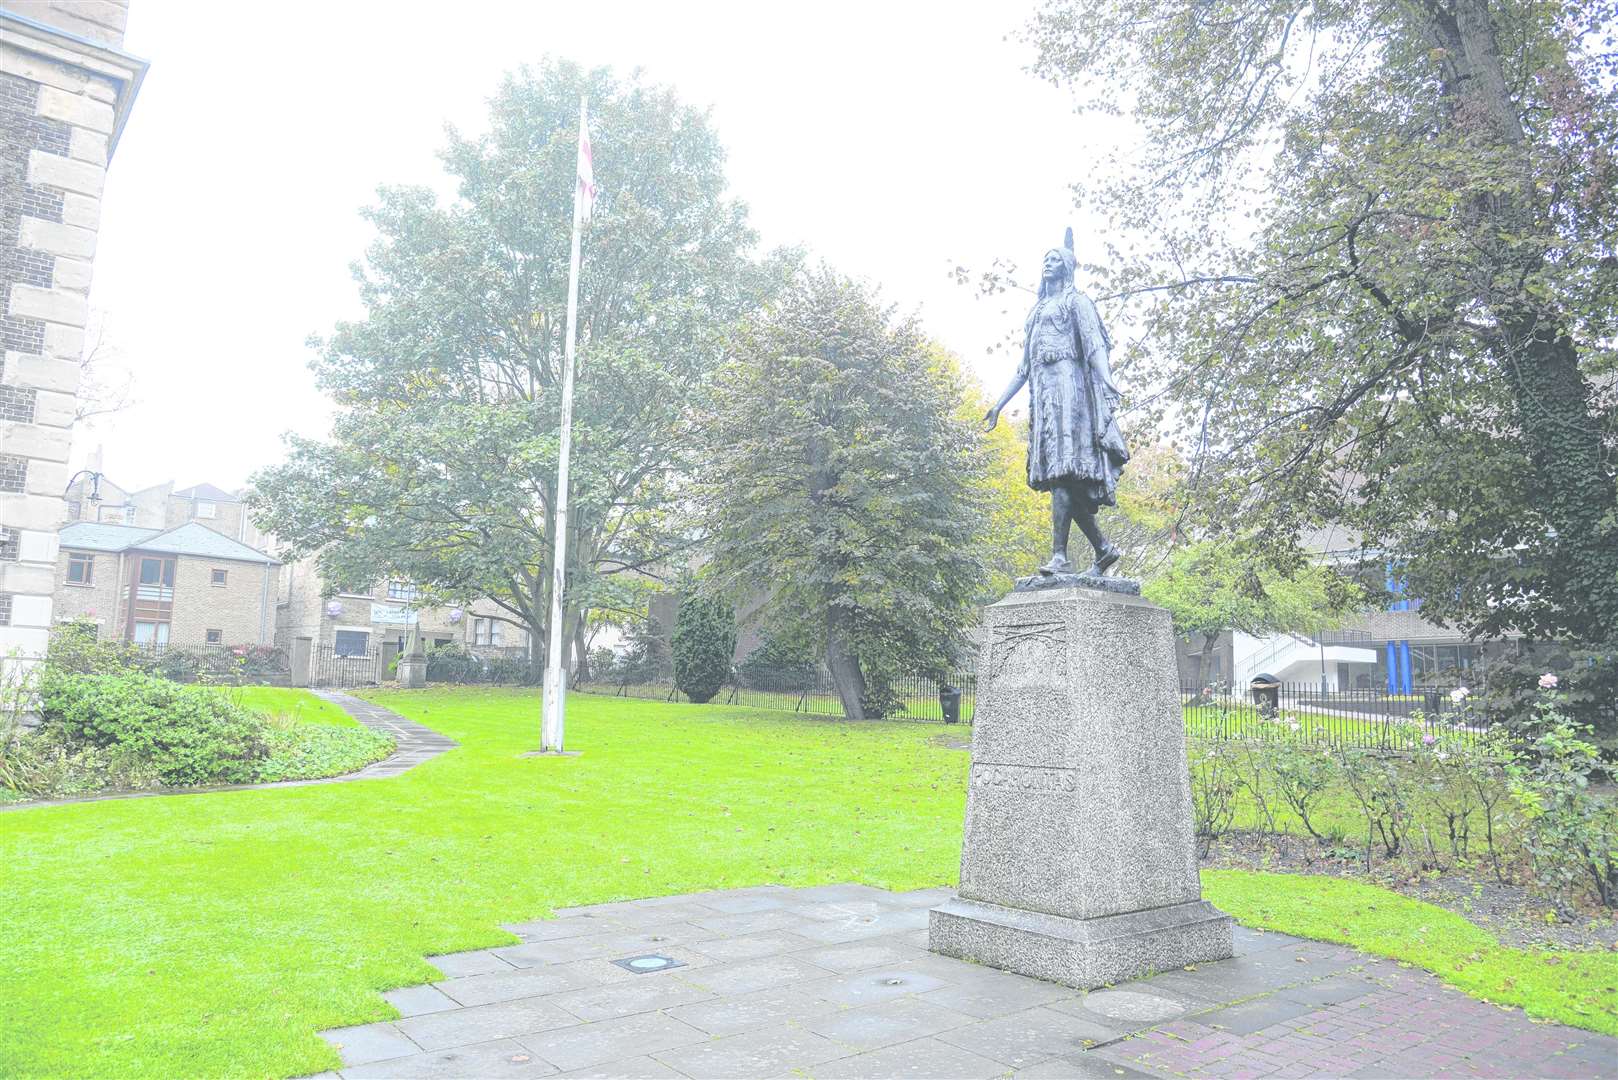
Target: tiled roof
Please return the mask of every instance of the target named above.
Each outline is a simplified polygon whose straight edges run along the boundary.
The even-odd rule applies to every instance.
[[[179,497],[221,502],[233,502],[240,501],[237,496],[209,483],[202,483],[191,487],[174,491],[173,494]]]
[[[117,552],[136,545],[141,541],[161,534],[163,530],[97,522],[77,522],[64,527],[59,534],[60,546],[78,549]]]
[[[101,523],[80,522],[66,526],[59,534],[60,545],[65,548],[114,552],[136,550],[259,563],[277,563],[276,559],[195,522],[187,523],[167,531]]]

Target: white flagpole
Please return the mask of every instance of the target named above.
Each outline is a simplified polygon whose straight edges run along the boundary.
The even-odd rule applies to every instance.
[[[571,255],[561,407],[558,477],[556,492],[555,539],[548,655],[544,686],[541,743],[541,751],[559,753],[564,749],[565,690],[563,686],[563,600],[566,572],[569,472],[576,343],[578,286],[581,260],[582,200],[582,178],[576,175],[571,242]],[[587,100],[581,98],[580,119],[580,140],[584,139]]]

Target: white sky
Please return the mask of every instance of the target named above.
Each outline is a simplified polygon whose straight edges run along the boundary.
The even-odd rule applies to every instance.
[[[480,131],[486,102],[504,71],[551,53],[625,72],[636,66],[692,104],[709,106],[728,155],[732,193],[746,201],[765,246],[800,243],[844,272],[868,278],[903,308],[917,308],[928,332],[962,355],[997,393],[1015,365],[1009,356],[985,351],[1023,323],[1026,294],[982,302],[947,276],[955,262],[981,270],[997,257],[1014,259],[1027,275],[1071,222],[1084,250],[1094,223],[1072,207],[1068,184],[1107,162],[1122,130],[1075,116],[1068,95],[1028,75],[1029,49],[1005,38],[1027,20],[1029,0],[980,3],[697,4],[516,2],[499,3],[222,3],[215,0],[133,0],[125,48],[152,63],[107,180],[92,302],[133,381],[134,406],[81,427],[74,439],[75,468],[101,443],[108,477],[130,488],[158,483],[240,485],[254,469],[281,459],[281,433],[325,434],[331,411],[313,386],[304,339],[360,312],[348,269],[370,238],[357,213],[381,183],[439,183],[443,123]]]

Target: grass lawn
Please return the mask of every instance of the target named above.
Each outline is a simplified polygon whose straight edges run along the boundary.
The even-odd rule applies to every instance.
[[[351,716],[340,708],[302,689],[251,686],[238,688],[226,688],[222,691],[247,708],[301,723],[331,726],[360,726]]]
[[[1199,705],[1188,703],[1183,706],[1187,734],[1193,737],[1226,738],[1258,735],[1265,738],[1307,742],[1329,742],[1334,739],[1349,745],[1409,750],[1421,749],[1423,736],[1430,730],[1448,730],[1441,724],[1425,726],[1419,721],[1401,717],[1371,719],[1323,712],[1286,709],[1273,718],[1261,715],[1256,708],[1241,707],[1228,709],[1215,705]]]
[[[0,1074],[68,1076],[295,1075],[336,1066],[337,1058],[315,1031],[393,1016],[377,992],[436,977],[423,956],[510,942],[496,923],[534,918],[558,906],[770,882],[794,885],[855,881],[899,890],[954,882],[957,874],[967,755],[936,744],[939,727],[918,724],[848,725],[748,710],[579,695],[569,700],[569,744],[581,758],[521,758],[537,742],[538,697],[531,691],[460,689],[376,695],[379,701],[459,740],[461,747],[390,780],[47,807],[0,813],[0,860],[8,882],[0,913],[0,998],[8,1003],[0,1034]],[[1435,968],[1494,1001],[1528,1003],[1535,1013],[1618,1033],[1609,986],[1618,985],[1618,956],[1571,957],[1555,967],[1555,980],[1537,979],[1541,957],[1501,949],[1480,931],[1460,932],[1452,915],[1368,886],[1343,895],[1337,882],[1227,872],[1207,875],[1207,896],[1241,918],[1325,938],[1348,929],[1348,941]]]
[[[1205,896],[1244,925],[1279,930],[1296,935],[1345,944],[1433,971],[1454,987],[1487,1001],[1529,1006],[1530,1014],[1618,1036],[1618,954],[1535,950],[1503,947],[1493,936],[1456,914],[1366,883],[1326,877],[1212,870],[1202,873]]]

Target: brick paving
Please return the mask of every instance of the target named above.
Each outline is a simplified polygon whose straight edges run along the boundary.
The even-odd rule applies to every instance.
[[[429,958],[444,974],[442,981],[386,993],[400,1019],[322,1033],[339,1051],[345,1078],[481,1077],[817,1078],[954,1077],[1100,1078],[1163,1077],[1477,1077],[1618,1078],[1618,1040],[1528,1018],[1447,989],[1433,976],[1340,947],[1238,928],[1236,958],[1087,993],[930,954],[926,948],[927,910],[952,894],[942,889],[895,894],[858,885],[802,889],[771,886],[564,909],[556,919],[509,925],[519,944]],[[649,954],[667,956],[679,965],[639,975],[612,962]]]

